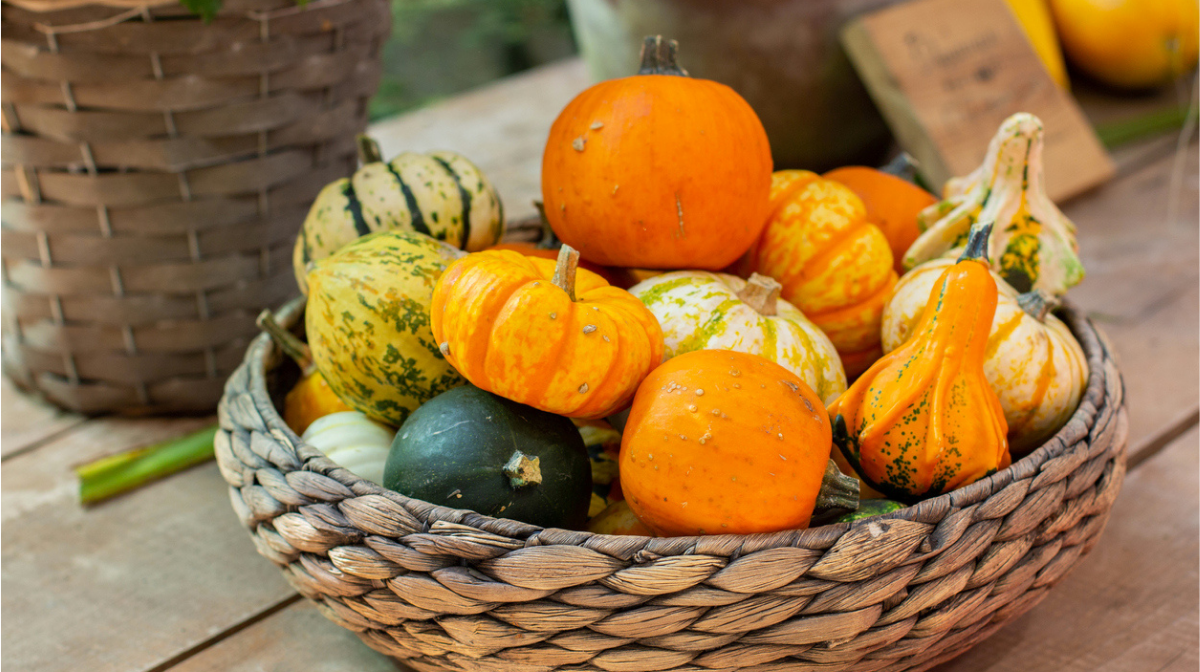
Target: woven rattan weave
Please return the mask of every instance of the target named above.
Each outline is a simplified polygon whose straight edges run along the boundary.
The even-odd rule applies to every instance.
[[[2,4],[3,201],[4,370],[13,380],[67,408],[84,412],[211,411],[254,334],[256,313],[295,294],[290,258],[291,244],[313,198],[323,185],[355,169],[355,134],[366,128],[367,100],[380,80],[380,49],[391,27],[387,0],[313,0],[301,8],[290,0],[226,0],[220,14],[208,25],[175,2],[150,6],[145,3],[86,4],[56,0],[26,0],[19,5]]]
[[[1104,342],[1082,314],[1069,306],[1062,313],[1087,353],[1091,377],[1083,401],[1066,427],[1037,451],[987,479],[880,518],[782,533],[652,539],[547,529],[415,501],[355,477],[298,439],[281,420],[275,405],[292,372],[266,337],[255,340],[220,404],[216,454],[236,512],[261,553],[279,566],[289,582],[332,620],[358,633],[366,644],[419,670],[523,672],[562,670],[648,671],[652,670],[871,671],[923,670],[956,655],[1039,602],[1099,537],[1124,476],[1127,421],[1120,375]],[[296,324],[303,308],[295,301],[278,316],[283,324]]]

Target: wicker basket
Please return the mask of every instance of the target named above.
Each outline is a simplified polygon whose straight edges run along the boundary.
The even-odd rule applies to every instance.
[[[416,670],[522,671],[591,670],[644,672],[649,670],[876,671],[922,670],[954,657],[1031,607],[1096,543],[1124,477],[1127,424],[1121,378],[1102,339],[1080,312],[1069,307],[1062,313],[1087,353],[1091,377],[1084,399],[1069,423],[1039,450],[985,480],[883,517],[790,532],[653,539],[541,528],[406,498],[351,475],[299,440],[277,414],[279,395],[297,374],[265,337],[257,339],[227,385],[215,451],[235,509],[261,554],[279,565],[288,581],[333,621],[356,632],[371,648],[401,659]],[[279,314],[282,324],[296,324],[303,308],[295,301]]]
[[[290,262],[292,240],[319,188],[355,169],[354,135],[366,127],[367,101],[379,83],[381,47],[392,25],[388,0],[313,0],[301,9],[291,0],[226,0],[220,15],[207,25],[173,0],[113,0],[105,5],[63,0],[4,0],[3,11],[3,194],[4,370],[14,381],[69,409],[84,412],[211,412],[256,330],[253,319],[262,307],[280,304],[296,292]]]

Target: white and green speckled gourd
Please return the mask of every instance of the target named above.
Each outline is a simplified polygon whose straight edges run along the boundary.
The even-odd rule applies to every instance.
[[[305,277],[309,263],[325,258],[361,236],[384,230],[409,230],[424,234],[460,249],[479,251],[497,243],[504,233],[503,207],[495,189],[480,170],[465,157],[450,151],[437,151],[424,154],[406,152],[387,162],[382,161],[378,145],[367,136],[359,136],[361,167],[349,178],[343,178],[329,184],[318,195],[297,237],[293,257],[295,275],[301,290],[307,294]]]
[[[732,275],[699,271],[679,271],[652,277],[628,290],[643,302],[659,321],[665,339],[664,360],[695,350],[711,349],[730,350],[758,355],[775,362],[792,371],[808,384],[823,401],[844,393],[847,386],[846,377],[836,350],[827,336],[791,304],[779,298],[781,285],[770,277],[755,274],[747,281]]]
[[[988,253],[993,269],[1020,293],[1040,289],[1058,297],[1084,278],[1084,268],[1079,259],[1074,226],[1046,195],[1043,164],[1044,131],[1040,119],[1028,113],[1017,113],[1006,119],[991,142],[983,164],[970,174],[948,181],[943,193],[944,200],[927,208],[918,216],[918,227],[923,231],[904,256],[904,267],[911,269],[928,260],[943,256],[958,258],[973,223],[979,221],[994,222]]]
[[[998,300],[987,345],[984,372],[990,386],[998,397],[1007,422],[1009,446],[1014,456],[1022,455],[1041,445],[1071,418],[1080,401],[1089,377],[1086,356],[1067,326],[1048,311],[1057,302],[1041,290],[1020,294],[993,271],[998,291]],[[883,313],[881,333],[884,352],[891,352],[911,338],[932,291],[944,271],[956,263],[955,259],[939,258],[925,263],[901,277]]]

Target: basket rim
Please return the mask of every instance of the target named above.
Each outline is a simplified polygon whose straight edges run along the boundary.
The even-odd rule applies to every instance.
[[[961,488],[907,506],[896,511],[850,522],[832,523],[804,529],[784,530],[766,533],[694,535],[671,537],[647,537],[639,535],[614,535],[562,528],[547,528],[510,519],[496,518],[468,509],[445,507],[404,495],[353,474],[304,441],[283,420],[267,388],[268,364],[284,356],[266,332],[253,339],[242,366],[248,369],[248,395],[274,439],[295,455],[300,466],[292,471],[314,471],[338,480],[358,495],[381,495],[408,509],[415,503],[425,514],[416,516],[427,528],[440,521],[463,524],[510,538],[526,539],[547,529],[570,534],[571,540],[553,541],[539,536],[539,545],[566,544],[577,545],[590,538],[642,540],[662,539],[691,548],[703,540],[717,544],[753,540],[758,544],[794,546],[801,542],[818,543],[823,538],[836,539],[854,527],[882,520],[922,522],[984,501],[1013,482],[1035,476],[1047,462],[1065,454],[1070,447],[1094,432],[1099,410],[1111,392],[1115,406],[1124,407],[1124,383],[1112,360],[1111,350],[1104,337],[1075,303],[1065,300],[1055,313],[1067,325],[1087,356],[1089,380],[1075,412],[1059,430],[1035,450],[993,474]],[[274,313],[277,321],[287,329],[304,316],[305,300],[303,296],[294,298]]]

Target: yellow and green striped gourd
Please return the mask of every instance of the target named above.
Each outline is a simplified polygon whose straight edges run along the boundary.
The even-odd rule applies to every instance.
[[[679,271],[652,277],[628,290],[643,302],[659,321],[664,337],[666,359],[692,351],[708,349],[729,350],[758,355],[777,363],[793,372],[812,388],[822,400],[829,400],[845,391],[847,386],[846,376],[837,352],[829,338],[793,305],[779,298],[780,284],[767,276],[755,274],[747,281],[732,275],[699,271]]]
[[[408,230],[423,234],[468,251],[479,251],[497,243],[504,233],[503,207],[495,189],[480,170],[465,157],[450,151],[437,151],[424,154],[406,152],[387,162],[382,162],[377,144],[365,136],[359,136],[361,166],[350,178],[342,178],[326,186],[318,195],[297,238],[293,256],[294,271],[301,290],[307,293],[305,276],[308,264],[327,257],[359,237],[381,230]]]
[[[905,254],[903,262],[907,270],[936,257],[959,258],[974,223],[993,223],[988,252],[991,268],[1020,293],[1038,289],[1059,297],[1084,278],[1084,269],[1079,258],[1074,224],[1054,205],[1046,193],[1043,164],[1044,132],[1041,121],[1029,113],[1017,113],[1008,118],[991,141],[984,162],[971,174],[949,180],[944,189],[944,200],[925,209],[918,217],[918,227],[922,232]]]
[[[305,318],[308,341],[315,364],[337,396],[350,406],[376,420],[398,427],[419,405],[441,393],[466,382],[442,356],[429,325],[429,312],[434,286],[448,265],[465,254],[455,247],[411,231],[387,231],[364,236],[329,257],[316,262],[307,276],[309,287]]]

